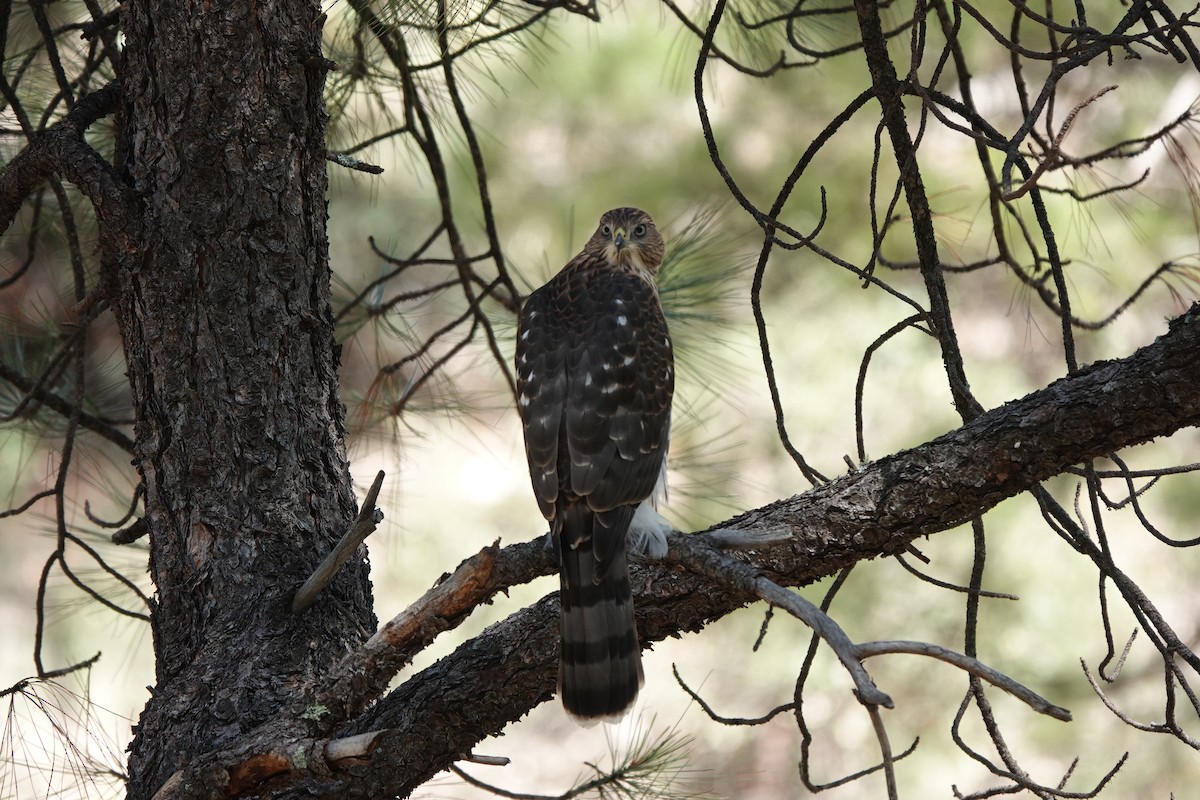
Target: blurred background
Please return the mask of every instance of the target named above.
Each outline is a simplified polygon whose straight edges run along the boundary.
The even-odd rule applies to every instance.
[[[634,204],[653,214],[674,254],[663,285],[680,362],[668,517],[683,531],[695,530],[810,487],[779,441],[749,296],[762,233],[735,201],[709,158],[692,92],[698,41],[664,4],[633,0],[600,8],[601,22],[566,12],[457,60],[458,86],[486,172],[504,264],[521,294],[541,285],[581,247],[605,209]],[[422,153],[405,135],[356,146],[405,122],[403,91],[384,82],[364,91],[379,54],[361,50],[350,8],[328,2],[328,53],[343,69],[330,77],[330,147],[384,168],[378,176],[330,165],[330,241],[343,344],[344,394],[352,426],[351,463],[360,494],[382,468],[384,522],[368,541],[379,617],[391,618],[461,560],[489,543],[528,540],[545,531],[530,490],[511,390],[482,334],[438,364],[461,336],[448,336],[385,377],[381,365],[401,362],[467,307],[461,293],[419,291],[455,275],[452,266],[418,265],[352,300],[436,232],[447,190],[462,239],[482,252],[489,236],[468,137],[435,70],[419,75],[450,183],[439,188]],[[549,702],[475,752],[512,758],[510,767],[464,766],[473,776],[512,791],[557,795],[648,737],[679,736],[674,793],[758,799],[808,796],[797,772],[802,739],[790,712],[757,727],[713,723],[676,683],[672,668],[721,715],[754,718],[791,699],[810,633],[779,614],[756,651],[765,608],[756,605],[646,654],[646,688],[633,714],[618,726],[580,729]],[[1200,757],[1176,739],[1139,732],[1117,719],[1090,689],[1080,662],[1094,669],[1106,652],[1095,570],[1047,528],[1033,499],[1020,495],[985,516],[989,547],[984,589],[1018,596],[981,603],[980,658],[1073,713],[1073,723],[1055,722],[996,692],[993,705],[1012,751],[1037,781],[1087,792],[1129,752],[1110,789],[1113,797],[1186,797],[1200,779]],[[19,517],[0,520],[0,687],[33,673],[32,642],[40,634],[49,668],[103,654],[91,669],[6,702],[1,796],[118,796],[124,748],[154,675],[148,625],[98,604],[60,571],[50,575],[44,631],[37,631],[33,600],[54,538],[49,498]],[[911,328],[874,350],[863,387],[861,454],[856,438],[855,394],[864,352],[913,308],[812,251],[774,249],[764,274],[762,305],[789,436],[811,466],[831,479],[855,464],[920,444],[958,426],[935,340]],[[1150,175],[1129,190],[1081,202],[1060,193],[1048,201],[1078,318],[1102,321],[1165,262],[1178,263],[1108,325],[1076,332],[1080,363],[1127,355],[1152,340],[1196,298],[1196,125],[1189,118],[1166,140],[1135,156],[1052,174],[1045,183],[1083,195]],[[707,108],[724,162],[750,200],[766,210],[804,149],[871,80],[858,52],[760,79],[715,60],[705,74]],[[1059,320],[1030,287],[1000,265],[947,274],[953,313],[972,389],[988,409],[1042,387],[1066,373]],[[884,716],[894,750],[920,745],[896,767],[902,797],[951,797],[1002,783],[956,747],[949,732],[968,682],[951,666],[910,656],[887,656],[867,663],[877,685],[897,702]],[[782,217],[803,232],[821,225],[818,245],[848,262],[864,266],[872,252],[871,206],[886,217],[896,175],[884,165],[876,199],[869,192],[879,112],[873,104],[844,124],[798,183]],[[1108,85],[1120,86],[1079,111],[1061,147],[1079,156],[1161,129],[1189,112],[1200,93],[1197,72],[1165,57],[1098,64],[1063,81],[1056,121]],[[917,639],[962,649],[965,595],[922,582],[891,559],[858,565],[830,611],[854,640]],[[930,120],[919,156],[946,266],[974,265],[996,249],[986,191],[972,140]],[[822,647],[804,696],[813,782],[834,780],[878,762],[879,744],[844,672]],[[1147,534],[1128,505],[1103,516],[1113,550],[1186,643],[1200,640],[1200,560],[1192,549],[1167,548]],[[145,542],[117,548],[85,512],[111,520],[126,512],[136,476],[122,453],[94,442],[81,449],[69,513],[77,531],[147,594]],[[34,363],[46,332],[60,323],[64,302],[62,237],[41,233],[40,272],[2,297],[7,363]],[[52,418],[44,424],[0,427],[0,490],[9,508],[54,482],[58,456]],[[979,109],[1007,136],[1022,123],[1008,56],[979,26],[965,25]],[[1162,720],[1163,682],[1157,651],[1137,639],[1109,696],[1135,720]],[[1200,501],[1195,474],[1165,477],[1141,498],[1143,511],[1169,537],[1193,538]],[[484,607],[405,671],[400,680],[558,584],[546,577]],[[919,542],[923,571],[951,584],[967,584],[973,557],[971,531],[966,527]],[[112,328],[91,338],[90,364],[99,408],[128,409],[120,345]],[[1191,429],[1122,455],[1135,470],[1194,461],[1200,438]],[[806,45],[830,51],[857,37],[853,13],[812,18],[800,32]],[[729,32],[719,43],[762,69],[778,57],[779,41]],[[137,608],[124,586],[81,557],[78,577],[124,608]],[[502,355],[511,360],[514,314],[501,303],[483,303]],[[492,796],[445,774],[417,792],[428,799]],[[920,273],[880,263],[875,274],[925,305]],[[886,796],[878,773],[825,793],[835,799]],[[1110,591],[1113,632],[1119,649],[1137,624]],[[893,265],[915,258],[901,223],[882,249]],[[960,733],[972,747],[992,753],[977,714],[968,712]],[[0,241],[4,270],[27,257],[20,235]],[[1071,509],[1080,479],[1063,475],[1048,486]],[[382,6],[395,17],[433,13],[418,2]],[[888,8],[884,21],[900,26],[912,8]],[[1123,12],[1119,6],[1090,20],[1101,30]],[[903,62],[910,34],[894,39],[892,56]],[[438,237],[426,254],[447,259],[451,249]],[[708,9],[685,5],[683,12],[703,26]],[[1020,249],[1021,217],[1004,222]],[[1181,710],[1181,723],[1195,734],[1198,720]],[[819,602],[825,583],[801,591]]]

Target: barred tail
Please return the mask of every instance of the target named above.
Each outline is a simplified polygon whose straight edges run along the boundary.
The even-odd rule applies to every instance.
[[[592,513],[577,506],[565,521],[560,535],[561,635],[559,690],[565,710],[583,721],[603,719],[614,721],[634,703],[643,678],[626,553],[626,524],[608,534],[619,533],[611,559],[597,581],[600,564],[591,542]],[[580,543],[574,549],[571,541]]]

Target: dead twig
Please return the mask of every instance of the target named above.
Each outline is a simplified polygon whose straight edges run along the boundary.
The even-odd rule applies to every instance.
[[[317,595],[333,578],[344,563],[356,552],[358,547],[376,528],[383,518],[383,512],[375,506],[385,473],[380,469],[364,500],[357,517],[335,547],[295,594],[292,605],[292,611],[297,614],[312,605]]]

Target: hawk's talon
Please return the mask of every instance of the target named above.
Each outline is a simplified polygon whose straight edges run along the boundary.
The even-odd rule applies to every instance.
[[[666,534],[674,530],[673,526],[656,511],[651,500],[646,500],[639,505],[635,513],[628,532],[627,541],[631,553],[641,555],[652,560],[660,560],[666,556],[668,549]]]

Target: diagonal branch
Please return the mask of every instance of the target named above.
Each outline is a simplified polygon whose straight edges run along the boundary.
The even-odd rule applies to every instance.
[[[23,393],[68,419],[74,414],[78,414],[79,425],[96,433],[132,454],[134,450],[134,441],[116,426],[86,411],[75,409],[70,401],[47,389],[38,386],[35,381],[19,371],[0,362],[0,379],[10,384]]]
[[[911,450],[900,452],[805,493],[745,513],[718,526],[738,531],[787,530],[791,537],[780,545],[736,552],[731,556],[776,583],[793,586],[810,583],[857,561],[900,552],[916,537],[949,530],[1080,462],[1200,424],[1200,382],[1195,379],[1195,365],[1200,359],[1200,305],[1195,306],[1156,341],[1124,359],[1096,363],[1025,397],[979,415],[964,426]],[[348,772],[290,771],[291,789],[305,796],[404,796],[553,694],[556,677],[558,598],[553,593],[484,631],[371,706],[337,737],[379,731],[368,764]],[[738,590],[708,577],[705,552],[726,560],[730,553],[688,546],[688,537],[673,536],[667,563],[634,568],[640,638],[644,644],[696,630],[755,599],[752,587]],[[278,751],[282,745],[265,730],[241,740],[236,748],[187,766],[181,790],[160,792],[159,798],[222,796],[222,783],[249,754]],[[485,582],[490,592],[547,573],[553,568],[537,543],[523,543],[496,552]],[[360,661],[355,684],[383,686],[402,660],[376,657]],[[387,675],[372,673],[375,664],[386,664]]]
[[[856,472],[799,495],[747,512],[719,526],[739,530],[787,529],[793,535],[788,544],[741,555],[778,584],[808,584],[857,561],[900,552],[917,537],[951,529],[1078,463],[1200,423],[1200,385],[1194,367],[1200,357],[1200,306],[1195,306],[1162,337],[1125,359],[1096,363],[1039,391],[978,416],[969,423],[922,446],[881,459]],[[392,768],[362,778],[370,787],[403,795],[430,778],[489,733],[496,732],[553,694],[557,649],[557,601],[553,594],[495,625],[401,686],[359,718],[350,732],[394,728],[380,748],[390,748],[385,759]],[[684,631],[695,631],[753,599],[750,593],[728,592],[693,572],[654,567],[635,573],[634,584],[649,583],[637,598],[640,640],[647,644]],[[337,779],[304,784],[319,795],[332,796],[346,784]],[[507,675],[502,686],[495,682],[498,674]]]

